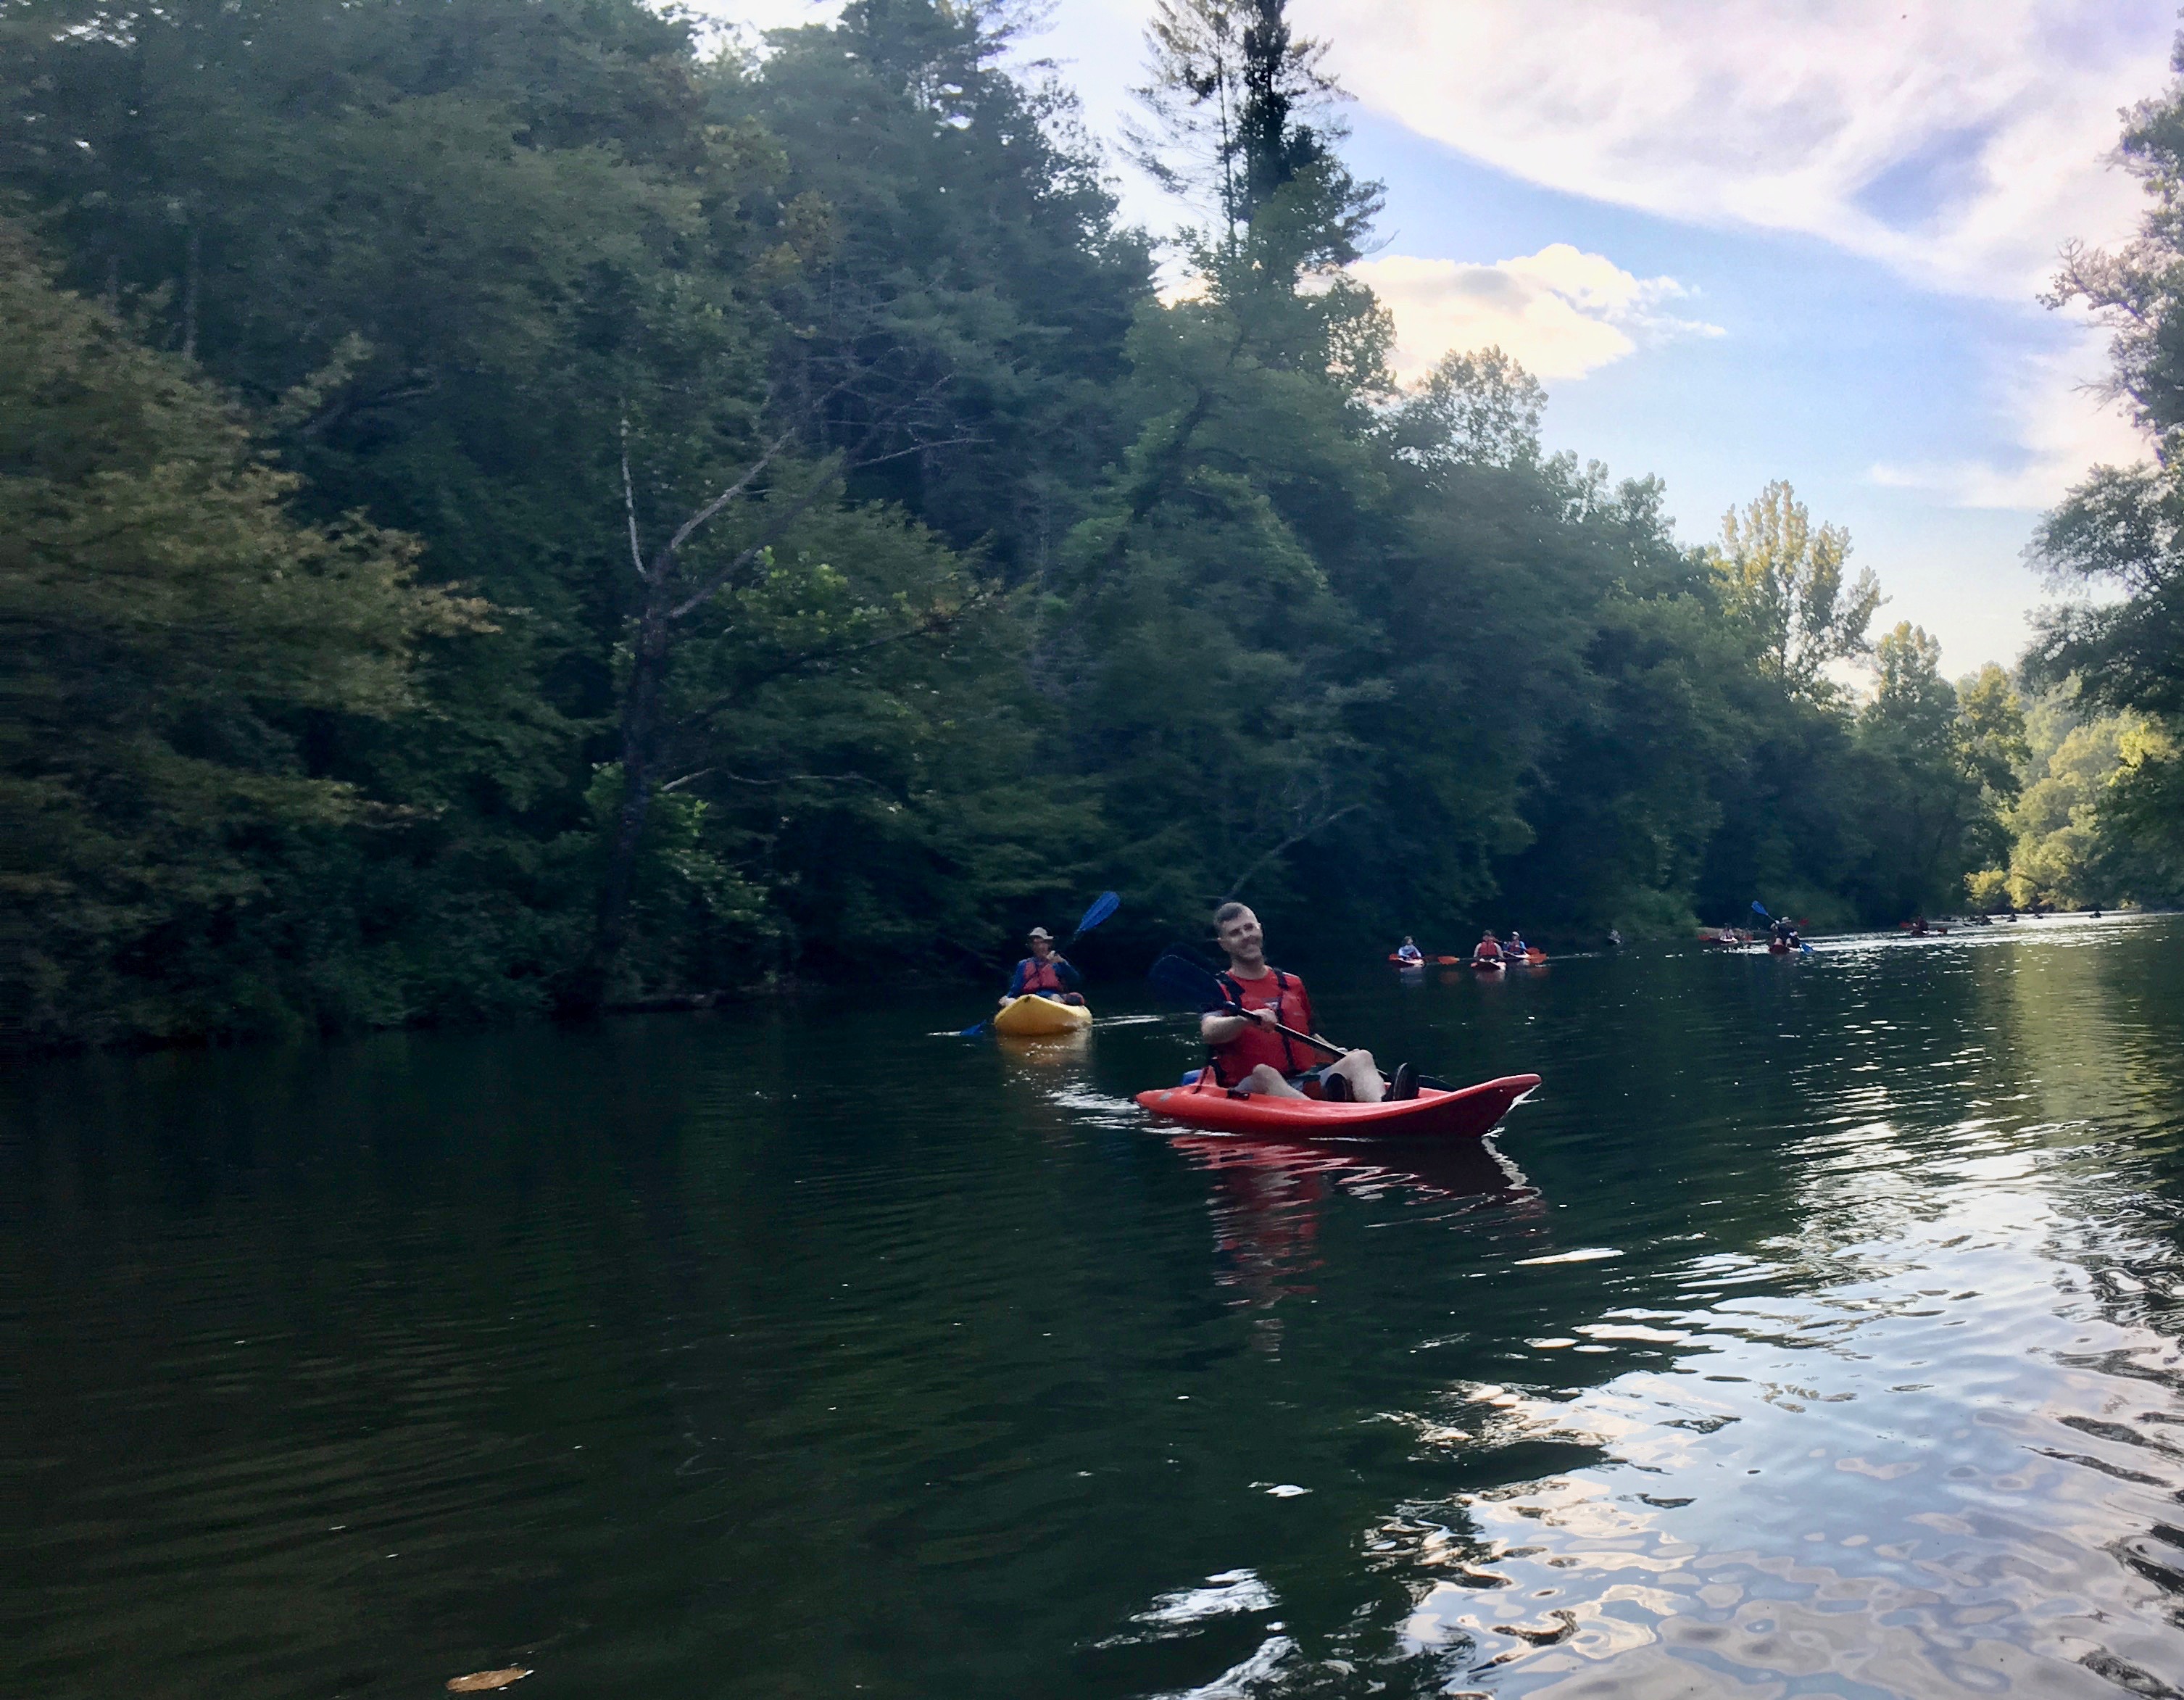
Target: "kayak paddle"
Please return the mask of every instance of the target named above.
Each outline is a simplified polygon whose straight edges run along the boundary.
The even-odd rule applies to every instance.
[[[1773,918],[1758,900],[1753,900],[1751,906],[1752,911],[1764,919],[1772,923]],[[1802,953],[1813,954],[1811,945],[1801,938],[1798,942]]]
[[[1203,1013],[1214,1005],[1223,1006],[1234,1014],[1243,1012],[1212,972],[1189,958],[1171,950],[1156,960],[1148,973],[1148,981],[1172,1000]],[[1273,1030],[1338,1057],[1349,1054],[1347,1050],[1322,1038],[1274,1023]]]
[[[1119,896],[1116,892],[1110,890],[1100,895],[1089,907],[1062,947],[1064,950],[1085,933],[1095,928],[1114,915],[1119,908]]]
[[[1059,955],[1084,934],[1101,924],[1118,911],[1120,900],[1117,894],[1112,890],[1101,894],[1087,910],[1076,928],[1056,954]],[[989,1017],[979,1023],[960,1031],[956,1036],[976,1037],[990,1025],[993,1017]]]

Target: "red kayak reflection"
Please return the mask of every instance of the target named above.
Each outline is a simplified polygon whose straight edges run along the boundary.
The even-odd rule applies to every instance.
[[[1315,1290],[1307,1276],[1322,1265],[1318,1243],[1322,1206],[1337,1190],[1369,1199],[1397,1196],[1418,1204],[1455,1203],[1454,1214],[1490,1207],[1537,1207],[1539,1194],[1514,1164],[1484,1140],[1467,1140],[1413,1145],[1302,1142],[1202,1133],[1174,1133],[1167,1136],[1171,1146],[1213,1177],[1211,1204],[1220,1285],[1241,1289],[1235,1303],[1270,1309],[1283,1298]]]

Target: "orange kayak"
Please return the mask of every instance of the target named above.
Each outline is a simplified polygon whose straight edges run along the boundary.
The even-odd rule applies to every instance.
[[[1539,1075],[1523,1074],[1502,1078],[1450,1092],[1421,1087],[1416,1099],[1365,1104],[1251,1095],[1234,1098],[1217,1086],[1183,1085],[1139,1093],[1135,1101],[1148,1112],[1179,1123],[1228,1132],[1311,1139],[1446,1138],[1479,1137],[1491,1129],[1515,1102],[1540,1083]]]

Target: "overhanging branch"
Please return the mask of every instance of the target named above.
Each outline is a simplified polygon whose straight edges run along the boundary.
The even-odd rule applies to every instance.
[[[1268,863],[1340,819],[1362,808],[1365,805],[1362,801],[1352,803],[1326,815],[1283,840],[1263,854],[1229,883],[1221,901],[1233,900],[1252,877]]]

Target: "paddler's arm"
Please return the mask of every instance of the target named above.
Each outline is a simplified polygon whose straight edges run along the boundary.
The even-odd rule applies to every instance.
[[[1083,980],[1081,973],[1065,958],[1057,954],[1050,958],[1058,978],[1067,988],[1073,990],[1081,989]]]
[[[1270,1010],[1254,1010],[1239,1013],[1209,1012],[1201,1016],[1201,1030],[1202,1039],[1211,1045],[1224,1045],[1237,1038],[1250,1026],[1272,1027],[1275,1018]]]

